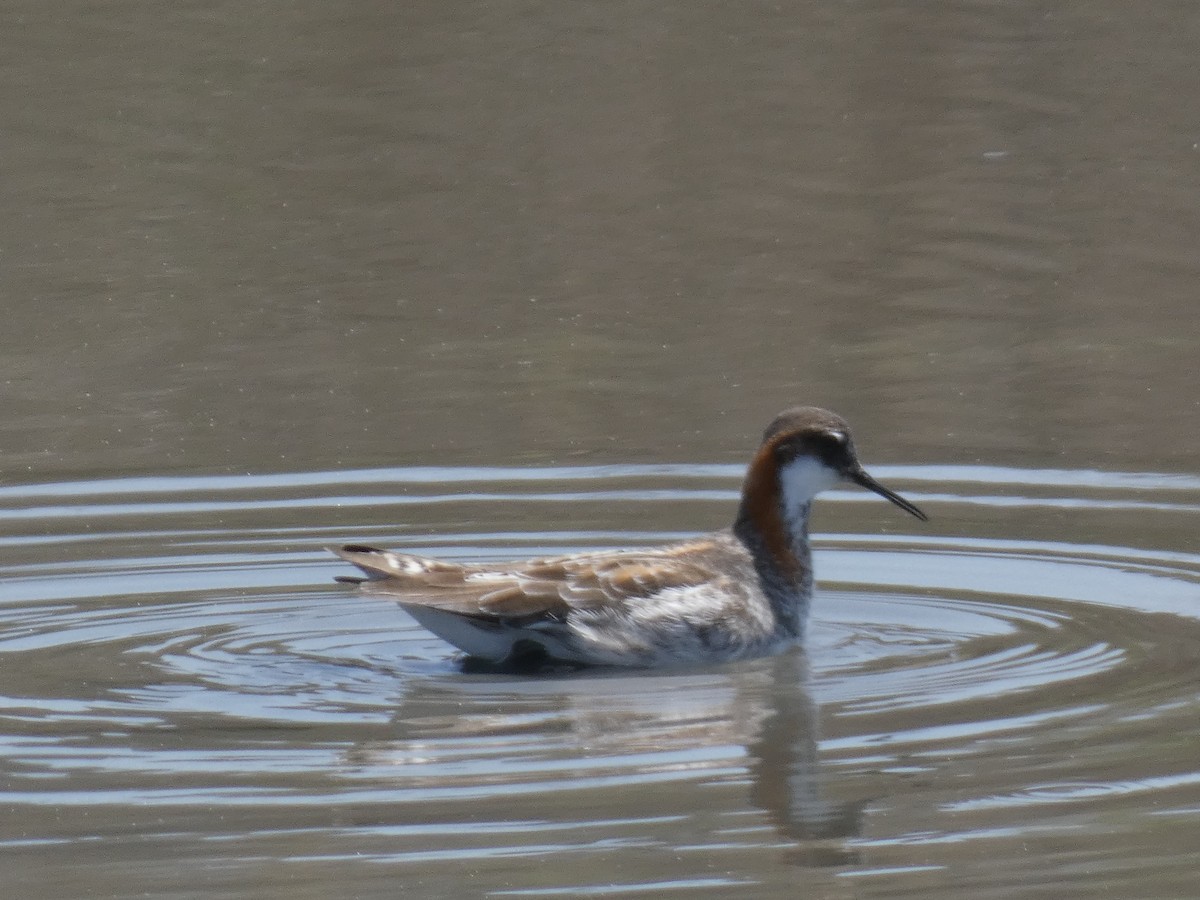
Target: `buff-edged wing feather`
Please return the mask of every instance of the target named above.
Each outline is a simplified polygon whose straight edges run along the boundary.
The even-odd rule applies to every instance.
[[[728,576],[703,559],[713,551],[711,542],[698,542],[656,550],[583,554],[511,564],[462,565],[353,544],[333,552],[364,571],[366,578],[340,580],[364,582],[368,592],[393,596],[407,607],[424,606],[473,618],[525,624],[541,619],[563,621],[573,611],[620,609],[630,604],[647,603],[664,592],[723,581]]]

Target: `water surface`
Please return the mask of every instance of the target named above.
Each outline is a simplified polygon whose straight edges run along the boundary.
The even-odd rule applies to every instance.
[[[739,471],[727,465],[510,468],[417,468],[234,477],[155,477],[10,486],[0,490],[6,564],[0,574],[0,651],[6,686],[1,702],[4,818],[0,847],[25,895],[121,894],[274,896],[336,883],[343,895],[379,895],[398,882],[445,896],[465,886],[484,896],[639,894],[676,888],[687,894],[783,893],[800,878],[827,893],[961,895],[962,885],[1003,893],[1014,881],[1002,859],[1021,859],[1022,880],[1064,893],[1098,888],[1135,896],[1151,868],[1161,891],[1184,893],[1195,873],[1200,775],[1194,750],[1200,711],[1194,676],[1200,645],[1200,555],[1066,540],[966,537],[937,530],[960,511],[986,510],[1000,531],[1068,507],[1082,524],[1132,509],[1194,525],[1200,512],[1200,480],[1182,477],[968,467],[884,467],[879,472],[935,514],[932,528],[918,533],[867,492],[836,492],[821,502],[816,560],[820,585],[807,647],[771,659],[666,672],[593,671],[545,677],[466,673],[455,653],[391,603],[330,583],[345,568],[320,548],[349,537],[467,560],[659,542],[692,532],[621,529],[618,521],[694,520],[732,507]],[[480,526],[497,520],[558,524],[535,532]],[[896,526],[890,535],[841,530],[841,523]]]
[[[1200,135],[1195,72],[1200,20],[1192,4],[957,0],[807,4],[422,2],[337,4],[310,0],[177,3],[9,0],[0,7],[4,178],[0,185],[0,874],[9,893],[27,898],[658,895],[882,897],[1192,897],[1197,867],[1197,586]],[[321,548],[352,539],[471,560],[652,543],[727,525],[742,468],[771,416],[796,402],[830,406],[852,422],[864,462],[933,513],[922,526],[865,492],[836,492],[816,512],[819,593],[808,648],[774,659],[671,673],[591,673],[541,680],[471,674],[397,608],[332,584],[342,567]]]

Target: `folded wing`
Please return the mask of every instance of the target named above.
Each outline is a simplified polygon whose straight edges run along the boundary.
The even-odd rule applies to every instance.
[[[464,616],[523,625],[539,620],[564,620],[573,611],[618,609],[675,589],[722,582],[727,577],[693,557],[706,546],[700,542],[658,552],[653,550],[624,553],[583,554],[535,561],[510,566],[462,565],[353,544],[333,552],[361,569],[366,578],[342,578],[338,580],[361,582],[370,593],[391,595],[408,606],[425,606]]]

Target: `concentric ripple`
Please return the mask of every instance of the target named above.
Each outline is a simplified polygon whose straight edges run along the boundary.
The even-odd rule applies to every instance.
[[[0,847],[49,847],[89,835],[110,848],[132,832],[185,858],[251,868],[255,859],[369,859],[413,873],[520,858],[571,860],[577,880],[547,885],[528,873],[512,878],[512,892],[575,891],[610,884],[613,859],[633,887],[670,882],[718,893],[784,846],[814,865],[861,871],[921,869],[904,848],[1070,834],[1069,814],[1088,808],[1169,817],[1200,804],[1200,765],[1180,735],[1197,735],[1196,663],[1200,648],[1200,556],[1167,539],[1196,524],[1200,481],[1176,476],[902,467],[878,472],[934,514],[934,528],[918,534],[861,534],[868,524],[911,527],[868,493],[834,492],[818,511],[816,564],[819,584],[806,652],[722,667],[653,673],[585,672],[537,679],[465,673],[450,650],[395,606],[331,583],[343,567],[321,548],[354,539],[462,558],[521,556],[658,542],[719,525],[736,495],[738,469],[724,466],[625,466],[570,469],[408,469],[235,478],[165,478],[0,487],[0,622],[2,799],[22,822],[0,830]],[[1111,517],[1138,515],[1140,547],[1120,546]],[[686,860],[697,854],[729,875],[705,881]],[[560,530],[513,531],[514,523],[553,522]],[[1063,509],[1079,541],[1063,541]],[[1034,826],[1029,810],[1056,811]]]

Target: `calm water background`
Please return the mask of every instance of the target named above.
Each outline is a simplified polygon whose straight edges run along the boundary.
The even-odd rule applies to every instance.
[[[0,378],[0,876],[24,897],[692,895],[874,897],[1194,896],[1200,853],[1200,482],[1197,473],[1200,254],[1200,9],[1191,3],[874,2],[814,4],[12,3],[0,7]],[[808,652],[712,670],[526,680],[463,674],[448,651],[394,608],[336,589],[322,546],[353,538],[472,559],[653,542],[726,524],[744,461],[769,417],[796,401],[832,406],[853,422],[865,461],[935,516],[920,527],[866,494],[836,493],[817,511],[819,596]]]

